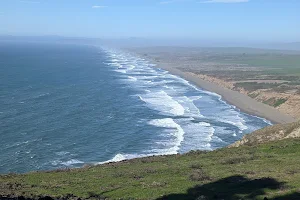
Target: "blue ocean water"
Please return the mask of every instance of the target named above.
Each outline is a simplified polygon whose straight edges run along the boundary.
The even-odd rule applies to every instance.
[[[63,44],[0,43],[0,173],[19,172],[25,172],[37,170],[47,170],[66,167],[79,167],[85,164],[95,164],[151,155],[182,153],[197,149],[204,150],[211,150],[228,145],[239,139],[245,134],[271,124],[264,119],[246,114],[223,101],[219,95],[198,88],[183,79],[157,68],[148,61],[125,52],[91,46]]]

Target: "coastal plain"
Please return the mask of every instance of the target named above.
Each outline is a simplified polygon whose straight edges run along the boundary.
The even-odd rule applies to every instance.
[[[224,100],[236,106],[243,111],[258,116],[265,118],[275,123],[286,123],[295,121],[300,118],[300,52],[296,51],[271,50],[263,49],[241,48],[207,48],[185,47],[144,47],[142,48],[131,48],[129,50],[139,55],[156,63],[158,67],[169,71],[188,80],[203,89],[211,91],[220,94]]]

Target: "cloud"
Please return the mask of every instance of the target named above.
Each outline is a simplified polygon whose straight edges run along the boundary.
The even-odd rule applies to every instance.
[[[91,7],[94,9],[107,8],[109,6],[105,6],[95,5]]]
[[[249,0],[209,0],[200,2],[201,3],[245,3],[251,1]]]

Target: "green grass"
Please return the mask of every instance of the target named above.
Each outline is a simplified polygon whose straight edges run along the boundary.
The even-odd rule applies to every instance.
[[[243,51],[243,49],[241,49],[232,53],[227,52],[217,53],[212,53],[209,57],[205,57],[204,60],[209,61],[217,62],[227,64],[242,64],[248,67],[257,67],[261,69],[265,74],[269,74],[286,75],[300,76],[300,58],[299,53],[291,54],[283,52],[282,53],[278,52],[272,52],[256,50],[254,48],[252,52]]]
[[[248,91],[252,92],[260,89],[269,89],[278,87],[278,86],[282,84],[272,83],[265,83],[249,82],[239,82],[234,84],[234,86],[237,88],[243,88]]]
[[[251,93],[247,95],[251,97],[251,98],[255,98],[261,94],[259,93]]]
[[[210,152],[193,151],[188,154],[142,158],[122,162],[69,170],[60,170],[45,172],[36,172],[20,175],[13,174],[0,176],[0,196],[11,195],[35,198],[39,196],[66,197],[74,197],[97,199],[105,198],[112,199],[214,199],[262,199],[266,197],[270,199],[300,199],[300,156],[300,139],[289,139],[250,147],[246,146],[235,148],[225,148]]]
[[[262,102],[266,104],[274,107],[278,107],[279,106],[287,101],[287,99],[283,98],[277,99],[274,97],[271,98],[267,100]]]
[[[248,66],[259,67],[268,71],[270,71],[281,74],[291,74],[296,75],[293,73],[297,73],[297,75],[300,75],[300,59],[299,55],[277,54],[248,54],[244,55],[238,55],[227,58],[226,62],[240,64],[247,64]]]
[[[279,106],[287,101],[287,99],[281,98],[277,100],[276,99],[276,103],[275,101],[274,107],[278,107]]]
[[[243,61],[243,62],[253,66],[257,66],[272,67],[279,67],[277,68],[285,67],[289,69],[296,68],[298,68],[299,70],[300,64],[300,60],[299,55],[287,55],[281,54],[283,55],[277,54],[263,54],[261,55],[252,55],[241,57],[240,60]]]

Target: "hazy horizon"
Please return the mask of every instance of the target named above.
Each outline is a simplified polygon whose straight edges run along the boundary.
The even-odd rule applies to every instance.
[[[208,43],[225,44],[234,44],[288,43],[300,41],[300,16],[298,10],[300,2],[295,0],[286,1],[282,0],[170,0],[150,0],[146,1],[132,0],[125,1],[117,0],[110,1],[104,0],[79,1],[37,0],[1,0],[0,5],[0,35],[27,36],[50,36],[113,39],[123,39],[130,38],[134,39],[172,41],[204,41]]]
[[[0,35],[0,42],[47,42],[68,43],[77,44],[100,45],[115,47],[119,48],[136,47],[160,47],[167,46],[182,47],[189,47],[212,48],[217,47],[232,48],[230,47],[239,48],[247,48],[266,49],[281,50],[296,51],[300,51],[300,42],[297,41],[293,42],[282,43],[278,42],[256,42],[238,41],[204,40],[191,40],[187,39],[183,40],[169,39],[158,39],[136,38],[131,38],[109,39],[98,38],[78,37],[54,36],[22,36],[4,35]]]

